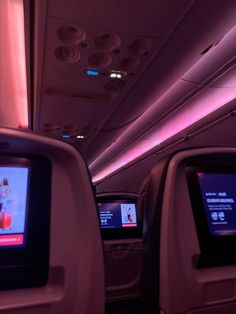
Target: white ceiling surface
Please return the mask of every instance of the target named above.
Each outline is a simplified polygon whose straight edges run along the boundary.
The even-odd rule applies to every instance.
[[[80,132],[89,129],[88,140],[78,146],[83,151],[89,162],[91,162],[124,131],[131,121],[135,119],[141,114],[156,100],[201,57],[201,53],[208,45],[218,40],[234,25],[236,18],[236,1],[227,0],[219,4],[215,0],[195,1],[184,0],[180,1],[134,0],[127,1],[123,0],[116,1],[104,0],[48,0],[48,7],[44,42],[39,42],[44,46],[44,55],[38,57],[43,59],[43,87],[37,105],[39,109],[39,114],[35,123],[35,130],[43,133],[44,123],[50,123],[59,127],[53,136],[60,136],[64,126],[74,126]],[[81,90],[91,94],[95,91],[104,94],[102,79],[87,78],[83,72],[87,65],[86,60],[93,51],[93,41],[95,37],[107,33],[116,33],[122,40],[120,48],[123,55],[129,55],[128,47],[131,42],[140,38],[150,38],[152,42],[152,48],[149,55],[142,60],[139,68],[135,69],[136,75],[117,96],[106,101],[96,99],[92,101],[77,96],[76,92]],[[80,49],[81,57],[78,63],[65,63],[57,59],[54,52],[57,47],[63,45],[58,38],[57,29],[62,25],[71,23],[78,25],[85,29],[90,46],[88,50]],[[42,37],[43,25],[41,29],[37,29],[36,39]],[[113,56],[113,64],[106,69],[115,68],[117,56]]]

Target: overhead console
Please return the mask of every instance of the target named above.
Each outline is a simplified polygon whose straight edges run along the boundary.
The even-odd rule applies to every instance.
[[[2,154],[0,158],[0,256],[0,289],[11,289],[41,286],[46,284],[48,280],[49,256],[50,220],[51,169],[51,163],[47,158],[39,155],[4,155]]]
[[[235,252],[236,248],[236,159],[229,155],[224,157],[217,155],[210,161],[206,158],[202,157],[196,164],[192,160],[186,168],[188,187],[190,194],[193,211],[201,252],[200,258],[197,263],[197,267],[201,268],[215,266],[227,265],[236,263],[236,256]]]
[[[136,207],[137,196],[127,195],[106,195],[97,196],[97,203],[99,215],[102,234],[104,240],[138,238],[142,237],[141,223],[138,221]]]

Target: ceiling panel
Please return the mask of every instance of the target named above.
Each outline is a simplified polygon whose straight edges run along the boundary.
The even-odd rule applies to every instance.
[[[182,76],[182,79],[196,84],[206,84],[210,80],[212,81],[220,76],[234,64],[236,59],[235,55],[236,55],[235,43],[236,33],[236,25],[231,30],[220,39],[220,41],[215,44],[207,53],[202,56],[201,60],[197,63],[188,71]]]
[[[236,89],[236,65],[234,64],[226,73],[215,81],[212,85],[213,87],[226,88],[230,88],[235,87]]]
[[[115,32],[120,32],[128,34],[134,34],[144,36],[168,36],[195,1],[191,0],[183,0],[179,1],[167,0],[163,1],[153,0],[145,1],[147,0],[98,0],[63,0],[57,1],[49,1],[49,7],[48,11],[50,16],[52,16],[74,21],[86,25]]]

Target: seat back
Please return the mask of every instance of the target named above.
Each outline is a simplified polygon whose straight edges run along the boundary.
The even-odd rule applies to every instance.
[[[168,163],[168,157],[159,161],[157,166],[153,168],[149,176],[145,180],[140,190],[140,191],[137,203],[137,210],[142,218],[143,224],[143,249],[142,266],[140,284],[142,313],[156,313],[156,311],[159,307],[159,284],[160,280],[159,276],[160,258],[160,232],[161,222],[162,202],[164,189],[164,185]]]
[[[133,210],[135,208],[137,200],[137,195],[130,193],[116,193],[107,193],[97,194],[98,210],[100,214],[101,230],[103,237],[105,254],[106,296],[107,301],[116,301],[129,299],[139,297],[139,284],[141,265],[142,248],[141,231],[141,223]],[[107,216],[110,217],[110,210],[115,220],[112,218],[110,223],[103,223]],[[127,210],[130,206],[131,210],[131,222],[127,220]],[[120,207],[124,204],[124,210]],[[110,226],[110,228],[105,228]]]
[[[35,177],[38,168],[31,163],[28,183],[29,199],[28,209],[29,213],[26,220],[26,239],[25,246],[17,249],[26,259],[27,264],[27,257],[36,254],[35,243],[37,235],[31,236],[32,223],[34,218],[34,227],[42,233],[42,241],[49,241],[45,247],[46,257],[40,270],[44,272],[45,281],[26,283],[16,268],[23,265],[15,265],[10,272],[14,282],[18,281],[18,286],[14,290],[1,288],[0,295],[1,299],[0,306],[0,313],[17,314],[43,314],[64,313],[73,314],[78,313],[85,314],[96,313],[103,314],[105,300],[103,254],[98,220],[95,202],[86,166],[78,152],[67,144],[33,134],[12,130],[0,129],[0,169],[2,165],[2,158],[7,161],[8,166],[16,166],[11,163],[11,159],[27,162],[36,158],[41,172]],[[39,192],[43,191],[41,184],[49,187],[49,202],[45,203],[39,200],[46,197]],[[8,255],[8,259],[5,260],[5,266],[14,264],[13,257]],[[40,218],[35,224],[36,208],[41,214]],[[0,248],[1,261],[5,254],[6,249]],[[34,275],[40,278],[39,268],[35,268]],[[47,160],[48,169],[42,164],[42,160]],[[49,217],[49,225],[43,223]],[[41,205],[39,210],[35,198]],[[48,240],[44,235],[48,231]],[[35,265],[28,266],[27,271]],[[19,277],[15,281],[14,274]],[[41,182],[36,181],[40,176]],[[13,249],[8,248],[8,253]],[[19,284],[23,279],[23,285]]]
[[[146,190],[143,202],[144,206],[144,240],[143,295],[144,313],[164,313],[168,314],[187,313],[195,314],[200,313],[208,314],[229,313],[236,313],[236,293],[234,288],[236,280],[236,256],[235,252],[236,238],[236,226],[234,218],[236,214],[236,194],[232,188],[236,182],[236,148],[200,148],[177,153],[170,157],[163,165],[163,161],[159,162],[153,170],[146,184]],[[150,294],[151,308],[148,303],[147,294]]]

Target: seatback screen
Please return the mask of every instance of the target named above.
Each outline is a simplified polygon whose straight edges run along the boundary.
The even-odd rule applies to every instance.
[[[0,247],[5,246],[20,246],[25,244],[25,226],[26,222],[27,202],[27,198],[29,167],[15,167],[1,166],[0,169]]]
[[[236,233],[236,174],[220,173],[210,173],[198,172],[197,175],[200,187],[206,217],[210,234],[214,236],[235,235]]]
[[[137,227],[137,221],[136,208],[134,203],[122,203],[118,201],[116,202],[102,203],[98,203],[98,207],[100,219],[100,222],[101,228],[106,229],[111,229],[113,228],[117,229],[133,227]]]
[[[196,231],[200,248],[200,254],[195,261],[197,268],[203,268],[236,264],[236,256],[235,252],[236,242],[236,154],[217,153],[215,154],[197,155],[185,160],[187,181],[192,210],[195,223]]]

